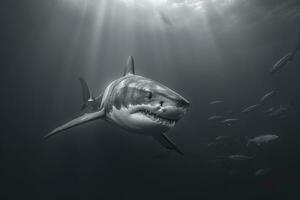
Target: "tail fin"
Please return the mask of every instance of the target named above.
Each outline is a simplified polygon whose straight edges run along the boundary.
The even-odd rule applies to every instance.
[[[86,82],[83,78],[79,78],[80,83],[82,88],[82,94],[83,106],[82,104],[81,110],[83,110],[88,106],[87,104],[89,99],[93,98],[91,97],[89,88]]]

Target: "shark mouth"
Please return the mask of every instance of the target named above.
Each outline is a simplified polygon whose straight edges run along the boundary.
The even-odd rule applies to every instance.
[[[134,113],[139,113],[144,115],[145,116],[149,118],[153,121],[158,124],[164,125],[170,127],[172,127],[176,124],[177,120],[171,119],[166,118],[158,115],[158,114],[152,112],[146,109],[141,109],[139,110]]]

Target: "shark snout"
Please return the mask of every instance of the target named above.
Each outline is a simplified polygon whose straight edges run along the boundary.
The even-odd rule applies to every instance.
[[[174,104],[172,105],[165,105],[161,107],[160,112],[161,110],[160,115],[167,118],[177,120],[181,119],[187,112],[190,104],[186,99],[183,98],[179,100]]]
[[[176,98],[169,100],[171,99],[168,99],[164,101],[160,101],[160,108],[158,111],[158,113],[159,115],[168,119],[176,120],[177,121],[183,117],[187,112],[190,105],[189,101],[183,97],[178,94],[177,93]]]

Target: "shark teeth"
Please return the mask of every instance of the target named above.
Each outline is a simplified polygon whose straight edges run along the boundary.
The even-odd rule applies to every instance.
[[[176,121],[177,120],[175,120],[164,118],[148,110],[144,109],[143,109],[136,112],[141,113],[149,118],[155,122],[159,124],[165,125],[166,126],[173,127],[175,125]]]

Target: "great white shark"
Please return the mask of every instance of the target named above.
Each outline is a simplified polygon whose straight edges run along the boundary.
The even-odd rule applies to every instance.
[[[56,128],[45,136],[47,138],[63,131],[82,124],[99,119],[102,119],[131,132],[153,137],[157,141],[163,146],[168,149],[174,150],[181,154],[182,152],[166,133],[169,130],[174,127],[177,122],[185,115],[189,107],[189,101],[174,91],[160,83],[150,79],[135,74],[134,60],[132,56],[129,56],[124,72],[123,76],[113,81],[108,85],[103,93],[96,97],[91,96],[87,83],[82,78],[80,81],[82,87],[83,99],[84,103],[82,109],[86,110],[86,113]]]

